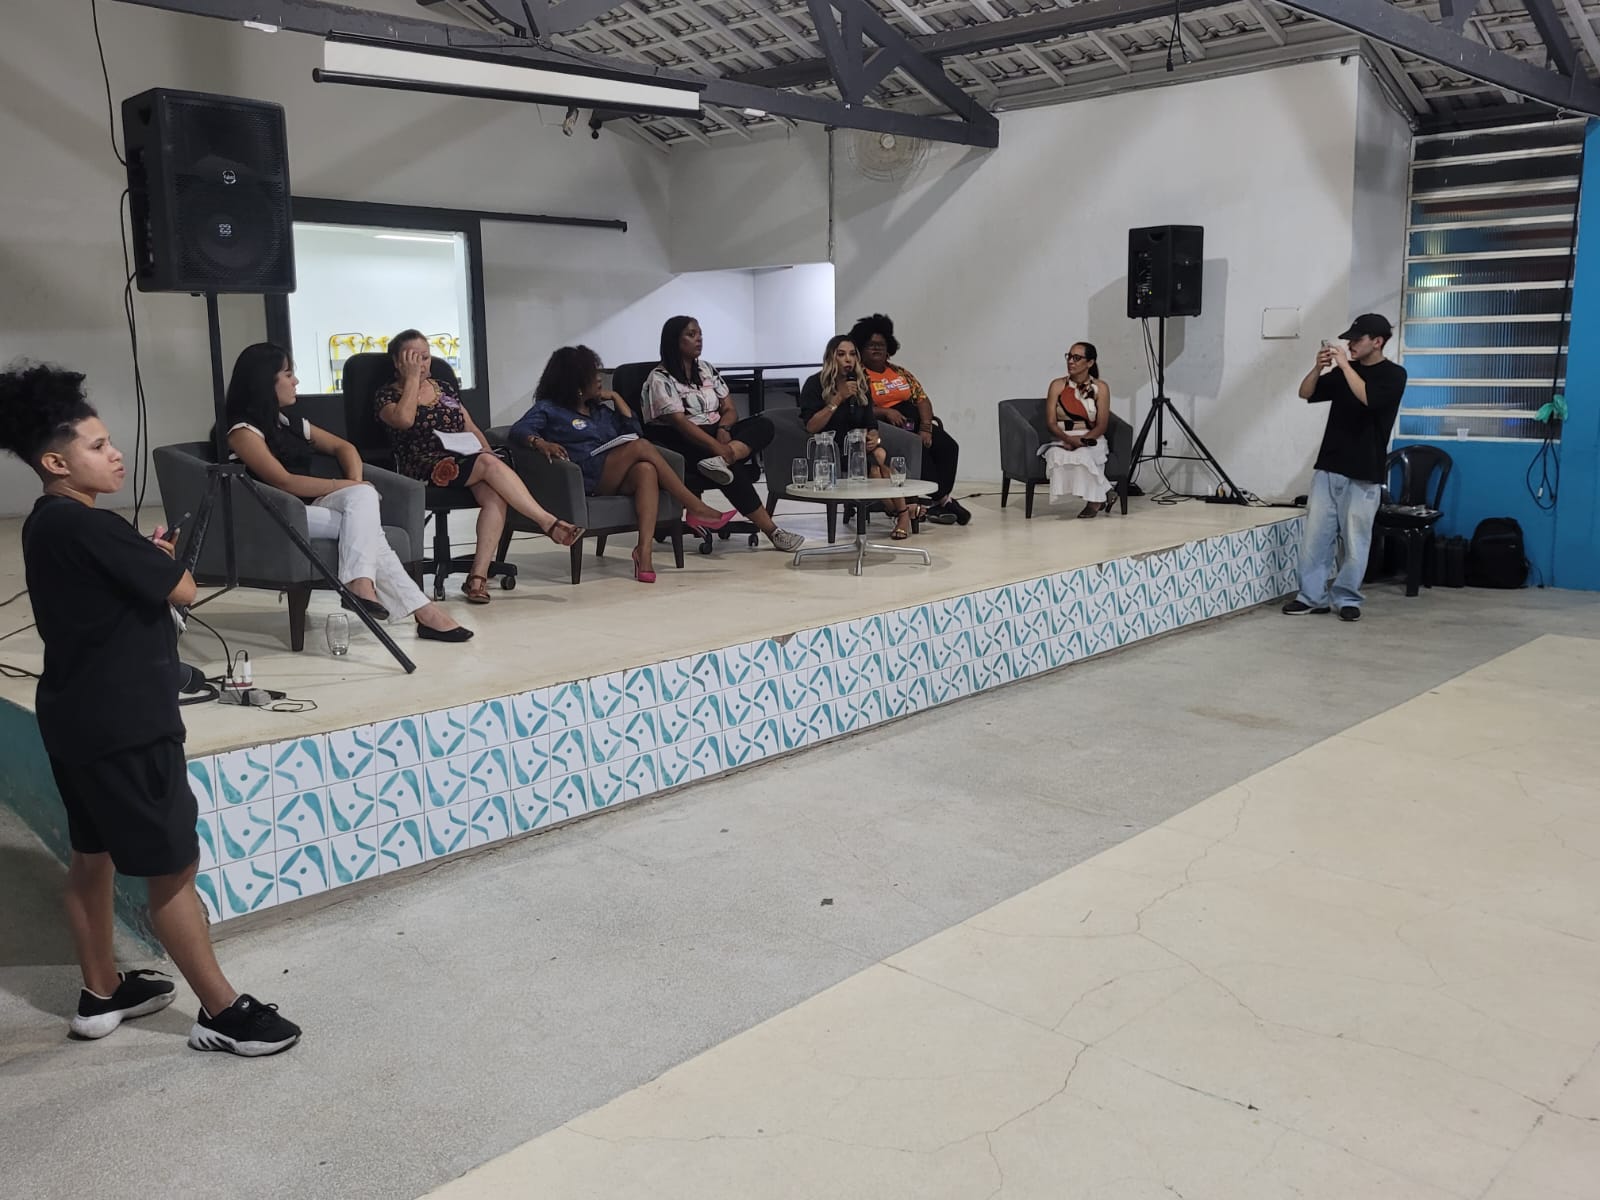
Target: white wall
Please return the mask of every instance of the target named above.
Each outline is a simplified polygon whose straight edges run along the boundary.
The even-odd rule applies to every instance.
[[[1370,69],[1363,69],[1358,90],[1354,173],[1353,224],[1349,313],[1379,312],[1399,324],[1405,253],[1409,174],[1412,133],[1408,121],[1386,94]]]
[[[224,22],[102,2],[100,12],[115,100],[158,85],[276,100],[287,110],[291,177],[297,195],[532,213],[621,217],[629,232],[501,223],[485,227],[485,283],[489,312],[490,383],[498,417],[509,416],[532,385],[551,347],[586,336],[598,321],[658,289],[672,277],[665,241],[668,169],[664,158],[616,136],[563,138],[559,111],[522,105],[312,84],[311,71],[320,61],[320,42],[291,34],[264,35]],[[88,373],[91,392],[121,445],[132,448],[134,423],[130,363],[122,312],[117,200],[126,180],[109,146],[104,99],[86,2],[7,0],[5,38],[0,40],[0,151],[9,167],[0,198],[0,255],[7,286],[0,290],[0,361],[21,355],[66,363]],[[185,295],[138,296],[143,362],[155,443],[201,437],[210,426],[210,392],[203,304]],[[224,297],[224,330],[228,357],[265,333],[262,300]],[[0,511],[23,511],[37,488],[30,472],[15,464],[0,469]]]
[[[827,340],[837,331],[835,317],[835,271],[831,263],[812,263],[754,271],[754,359],[772,363],[820,363]]]
[[[1346,318],[1351,251],[1352,179],[1358,64],[1319,63],[1002,115],[1000,149],[988,153],[937,145],[917,177],[897,187],[862,180],[838,152],[835,206],[839,323],[865,312],[885,311],[895,318],[904,363],[918,375],[962,446],[963,478],[999,478],[995,404],[1005,397],[1042,395],[1072,340],[1097,342],[1116,411],[1138,424],[1150,395],[1136,323],[1125,317],[1127,229],[1175,222],[1206,226],[1204,315],[1169,324],[1167,390],[1240,486],[1268,497],[1302,492],[1322,429],[1322,418],[1294,397],[1308,343],[1260,339],[1262,308],[1298,307],[1309,330],[1329,328]]]

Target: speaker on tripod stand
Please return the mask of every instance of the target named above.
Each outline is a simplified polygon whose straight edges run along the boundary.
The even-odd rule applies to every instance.
[[[1191,225],[1169,225],[1129,229],[1127,317],[1147,322],[1152,316],[1158,321],[1155,390],[1151,406],[1133,444],[1127,474],[1118,486],[1121,513],[1127,514],[1129,486],[1141,462],[1169,459],[1204,462],[1215,472],[1226,490],[1222,497],[1203,497],[1244,505],[1247,500],[1165,393],[1166,321],[1171,317],[1192,317],[1201,315],[1204,254],[1204,227]],[[1165,421],[1169,416],[1178,426],[1195,451],[1193,455],[1165,455]],[[1145,446],[1153,428],[1156,447],[1146,455]]]
[[[246,99],[156,88],[123,101],[122,117],[134,259],[134,280],[140,291],[202,293],[206,299],[214,411],[214,462],[207,467],[207,490],[192,520],[181,556],[192,571],[198,562],[215,508],[220,507],[224,542],[224,586],[206,602],[239,586],[233,511],[235,489],[241,489],[261,506],[326,583],[333,588],[408,673],[416,667],[314,551],[308,541],[277,512],[241,465],[227,460],[224,375],[218,293],[289,293],[296,288],[285,113],[280,105]]]

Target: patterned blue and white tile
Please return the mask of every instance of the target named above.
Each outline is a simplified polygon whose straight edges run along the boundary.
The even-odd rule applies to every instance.
[[[263,854],[270,854],[274,849],[275,826],[274,811],[275,801],[268,799],[228,807],[218,811],[213,829],[216,835],[218,859],[221,864],[241,862]]]
[[[384,824],[421,815],[426,801],[425,769],[420,766],[411,766],[400,770],[387,772],[375,777],[375,796],[377,803],[377,824]]]
[[[374,726],[364,725],[327,734],[327,779],[329,783],[366,778],[374,774],[377,768],[377,753]]]
[[[212,869],[202,869],[197,872],[195,886],[210,923],[217,923],[225,919],[226,915],[223,909],[221,884],[219,871]]]
[[[831,639],[825,628],[814,628],[796,631],[781,646],[783,669],[791,672],[816,667],[832,661],[834,656]]]
[[[375,825],[352,832],[337,835],[329,840],[329,864],[332,886],[342,886],[377,877],[379,873],[379,830]]]
[[[358,829],[365,829],[378,823],[378,779],[369,777],[364,779],[351,779],[328,786],[328,834],[332,837],[341,834],[353,834]]]
[[[590,802],[587,770],[559,776],[553,779],[547,791],[550,804],[568,817],[577,817],[590,810]]]
[[[217,829],[218,819],[214,813],[202,813],[198,818],[196,824],[196,833],[199,846],[199,862],[198,869],[203,872],[215,868],[219,862]]]
[[[693,659],[692,671],[695,681],[695,686],[703,693],[711,693],[720,692],[725,685],[723,666],[723,652],[719,650],[695,655]]]
[[[219,808],[251,803],[270,798],[272,794],[271,746],[263,745],[246,749],[221,753],[216,756],[216,783]]]
[[[422,718],[409,716],[379,722],[374,725],[375,756],[373,774],[381,775],[386,772],[418,765],[424,759]]]
[[[337,885],[331,862],[332,851],[328,841],[310,843],[287,852],[280,852],[277,857],[277,897],[279,904],[321,893]]]
[[[450,758],[468,751],[470,710],[468,706],[457,706],[428,713],[423,717],[424,743],[424,761],[429,763]]]
[[[652,664],[628,669],[624,672],[623,686],[627,711],[639,711],[654,708],[663,702],[663,667],[667,664]],[[678,678],[679,687],[687,685],[687,675]]]
[[[523,834],[551,826],[567,819],[571,814],[553,804],[547,789],[532,787],[515,789],[510,797],[509,819],[514,833]]]
[[[819,665],[788,672],[782,676],[781,687],[782,706],[785,711],[806,707],[834,699],[837,694],[836,669],[833,665]]]
[[[217,764],[214,756],[205,756],[187,761],[187,772],[190,789],[195,799],[198,812],[202,814],[214,811],[218,806],[219,789],[216,776]]]
[[[660,706],[655,712],[657,727],[658,745],[662,746],[679,744],[684,741],[720,734],[724,726],[722,715],[722,697],[714,693],[700,695]]]
[[[505,746],[512,738],[512,698],[506,697],[479,701],[470,705],[468,747],[475,752]]]
[[[777,680],[763,678],[753,679],[724,689],[721,697],[724,728],[731,728],[778,715],[784,709],[781,690]]]
[[[587,680],[560,684],[548,689],[547,700],[549,719],[549,730],[552,734],[576,728],[582,728],[587,722],[589,695]]]
[[[475,751],[469,756],[469,798],[475,801],[486,796],[509,793],[513,785],[514,770],[513,763],[514,746],[503,745]]]
[[[250,914],[272,906],[278,902],[276,868],[277,864],[276,855],[270,851],[253,857],[222,864],[216,872],[220,886],[219,900],[224,920]]]
[[[700,693],[701,689],[694,672],[694,659],[690,657],[671,660],[656,665],[656,678],[657,706],[681,701]]]
[[[491,844],[509,837],[512,831],[511,806],[510,793],[499,793],[476,798],[470,803],[471,812],[467,843],[473,847]]]
[[[425,859],[425,823],[423,817],[419,815],[380,825],[377,828],[378,868],[381,875],[419,864]]]
[[[329,820],[327,794],[319,788],[281,797],[276,801],[275,848],[281,854],[314,843],[327,840],[335,832]]]
[[[587,698],[586,721],[593,722],[619,716],[638,706],[629,704],[629,698],[624,686],[625,673],[619,671],[593,677],[585,681]]]
[[[552,735],[548,753],[551,774],[566,775],[586,771],[589,765],[586,730],[582,729],[568,729]]]
[[[509,776],[509,786],[513,789],[538,786],[553,775],[549,751],[551,739],[550,734],[515,741],[507,748]]]
[[[459,754],[448,758],[428,762],[425,768],[426,812],[430,813],[443,809],[464,805],[471,797],[471,776],[472,758],[471,754]]]
[[[523,692],[509,698],[509,740],[524,739],[547,733],[551,727],[550,689],[542,688]]]

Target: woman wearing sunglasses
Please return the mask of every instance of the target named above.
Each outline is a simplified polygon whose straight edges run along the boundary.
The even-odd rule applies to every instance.
[[[1077,517],[1092,518],[1110,506],[1115,490],[1105,474],[1108,452],[1106,437],[1110,416],[1110,392],[1108,384],[1099,378],[1096,347],[1086,342],[1078,342],[1066,353],[1067,375],[1053,380],[1047,393],[1045,418],[1053,441],[1040,449],[1048,471],[1052,504],[1074,495],[1087,501]]]

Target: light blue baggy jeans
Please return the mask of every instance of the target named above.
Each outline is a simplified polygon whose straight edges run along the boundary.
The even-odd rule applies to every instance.
[[[1344,475],[1317,470],[1313,474],[1298,565],[1300,584],[1298,599],[1312,608],[1362,606],[1361,584],[1367,567],[1375,515],[1381,502],[1382,485],[1356,480]]]

